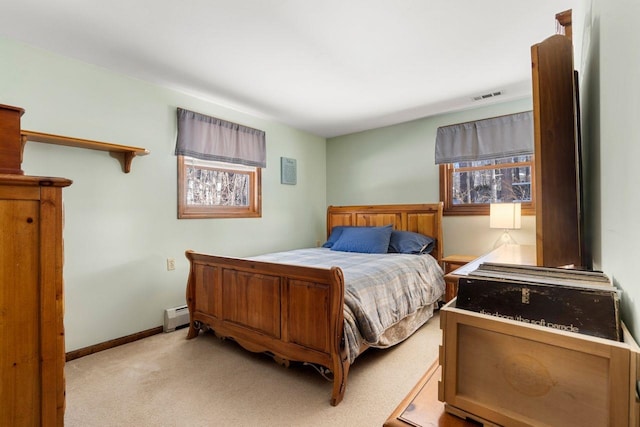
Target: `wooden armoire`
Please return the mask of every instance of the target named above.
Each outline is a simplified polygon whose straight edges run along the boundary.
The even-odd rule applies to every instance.
[[[0,239],[0,426],[62,426],[64,422],[65,396],[64,366],[65,358],[63,315],[64,306],[63,291],[63,221],[62,189],[71,184],[70,179],[26,176],[21,169],[23,141],[21,137],[20,119],[25,110],[0,104],[0,218],[2,231]]]
[[[556,19],[566,33],[554,35],[531,47],[535,153],[534,157],[536,208],[536,256],[538,265],[554,267],[567,266],[590,268],[591,264],[587,259],[585,246],[582,190],[578,87],[573,58],[573,45],[571,37],[571,10],[556,14]]]

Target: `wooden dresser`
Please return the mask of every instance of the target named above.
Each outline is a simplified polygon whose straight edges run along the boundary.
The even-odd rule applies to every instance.
[[[65,357],[63,315],[63,223],[62,188],[72,184],[68,179],[26,176],[21,171],[22,145],[20,134],[20,119],[23,109],[0,105],[0,218],[2,230],[0,234],[0,373],[0,426],[62,426],[64,422],[65,395],[64,372]]]

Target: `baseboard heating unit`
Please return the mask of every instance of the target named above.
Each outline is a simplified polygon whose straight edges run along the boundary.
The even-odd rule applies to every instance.
[[[164,316],[164,321],[163,330],[166,334],[166,332],[171,332],[175,330],[188,325],[190,320],[189,315],[188,307],[185,305],[172,308],[165,309]]]

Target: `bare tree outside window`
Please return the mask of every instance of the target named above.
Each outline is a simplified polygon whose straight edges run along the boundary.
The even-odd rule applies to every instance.
[[[488,214],[489,203],[504,202],[522,202],[523,214],[533,210],[533,180],[532,155],[527,155],[508,158],[454,163],[441,165],[441,197],[445,204],[445,213],[452,215],[477,215]]]
[[[187,204],[191,205],[206,206],[248,206],[250,197],[249,191],[250,187],[250,178],[249,174],[223,170],[208,169],[192,166],[186,166],[187,184]]]
[[[210,162],[179,156],[179,206],[178,213],[180,218],[242,217],[261,217],[260,200],[260,168],[217,162]]]

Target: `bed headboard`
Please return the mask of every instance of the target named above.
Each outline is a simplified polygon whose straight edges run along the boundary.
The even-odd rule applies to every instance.
[[[333,227],[342,225],[347,226],[382,226],[390,224],[397,230],[417,232],[434,238],[436,242],[434,249],[431,254],[440,262],[443,257],[443,234],[442,230],[443,202],[429,204],[370,205],[366,206],[329,206],[327,210],[327,236],[329,236]]]

